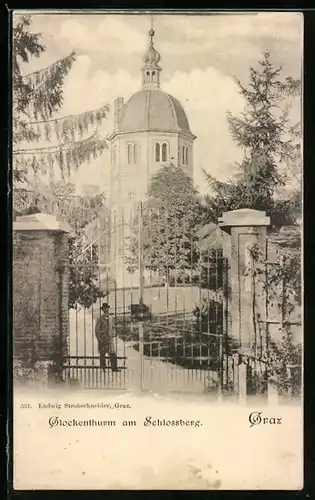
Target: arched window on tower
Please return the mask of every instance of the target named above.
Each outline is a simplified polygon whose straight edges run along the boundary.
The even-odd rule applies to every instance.
[[[146,72],[147,82],[151,81],[150,80],[150,72],[148,71]]]
[[[153,82],[157,79],[155,78],[156,74],[154,70],[152,73],[152,80]]]
[[[133,146],[132,144],[128,144],[127,149],[128,164],[129,164],[133,163],[132,159],[133,155]]]
[[[182,164],[186,166],[188,165],[188,146],[184,145],[182,148]]]
[[[168,147],[167,143],[163,143],[162,146],[162,162],[164,162],[168,161]]]
[[[158,162],[162,162],[164,163],[169,161],[169,146],[167,142],[157,142],[155,146],[155,161]]]
[[[127,146],[127,160],[128,164],[133,164],[137,163],[138,159],[139,152],[138,145],[137,143],[128,143]]]
[[[135,144],[133,146],[133,159],[134,161],[132,162],[136,164],[138,160],[138,146],[139,145]]]

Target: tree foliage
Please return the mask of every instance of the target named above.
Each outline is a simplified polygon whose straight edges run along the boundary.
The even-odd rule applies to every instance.
[[[99,257],[97,244],[92,244],[88,250],[85,249],[86,243],[83,237],[86,226],[98,218],[105,205],[105,198],[103,194],[91,196],[80,196],[71,194],[71,185],[67,187],[58,184],[54,186],[54,193],[58,208],[58,212],[69,224],[73,231],[69,241],[69,263],[70,267],[69,286],[69,308],[75,309],[79,306],[88,308],[100,298],[106,295],[99,285],[99,270],[98,265]]]
[[[278,390],[279,394],[288,397],[300,396],[302,389],[302,362],[303,352],[301,343],[296,344],[292,342],[291,335],[287,335],[282,338],[280,342],[270,342],[269,375],[270,379],[277,383]]]
[[[139,216],[142,220],[143,250],[144,266],[148,269],[159,271],[168,281],[171,271],[181,273],[186,268],[192,268],[197,262],[199,253],[198,242],[198,232],[202,211],[196,192],[193,187],[191,179],[184,174],[181,168],[173,165],[169,165],[160,169],[152,179],[149,190],[149,201],[143,204],[140,214],[140,210],[134,220],[133,233],[130,239],[130,249],[127,260],[131,268],[136,268],[138,264],[139,242]]]
[[[104,197],[100,195],[90,197],[73,195],[73,187],[69,181],[73,171],[86,162],[90,161],[107,148],[107,142],[98,134],[98,127],[107,116],[109,107],[105,104],[99,108],[76,115],[61,117],[57,116],[63,105],[63,90],[66,79],[76,59],[75,53],[69,54],[49,66],[36,71],[24,74],[22,70],[34,58],[39,58],[46,49],[42,42],[41,33],[32,33],[31,28],[32,16],[16,16],[13,30],[13,182],[27,182],[27,189],[13,189],[13,206],[15,215],[22,215],[40,212],[50,213],[58,215],[68,222],[74,231],[70,243],[69,261],[70,265],[70,294],[69,307],[75,307],[79,304],[89,307],[102,293],[97,284],[96,257],[96,247],[88,253],[83,251],[82,233],[87,225],[97,217],[104,204]],[[49,184],[43,182],[43,177],[48,175]],[[39,147],[44,141],[49,145]],[[56,172],[61,180],[56,179]]]
[[[184,173],[181,167],[170,164],[161,168],[152,178],[149,189],[149,197],[154,200],[162,206],[170,209],[179,203],[184,204],[186,201],[189,202],[197,195],[197,191],[194,189],[192,179],[186,175]]]
[[[93,244],[89,251],[84,251],[84,246],[79,233],[75,232],[70,240],[69,257],[70,270],[69,285],[69,309],[75,309],[79,306],[86,308],[90,308],[98,299],[104,297],[105,295],[104,291],[99,287],[98,278],[98,259],[97,246]]]
[[[269,379],[277,384],[279,394],[292,396],[300,394],[301,388],[302,353],[301,337],[296,330],[301,328],[301,302],[302,298],[301,281],[301,256],[298,248],[299,242],[296,234],[292,236],[291,242],[285,234],[286,246],[278,250],[279,265],[269,266],[266,274],[265,253],[260,250],[256,243],[250,248],[251,262],[251,267],[245,270],[245,276],[252,276],[252,317],[256,348],[264,358],[267,353],[267,362],[269,373]],[[282,336],[280,341],[275,339],[267,330],[263,338],[258,336],[260,315],[257,305],[262,301],[266,301],[267,313],[267,320],[270,316],[278,321],[281,328]],[[257,287],[260,281],[263,287]],[[268,351],[263,351],[265,346]],[[291,243],[291,247],[287,244]]]
[[[227,116],[230,132],[238,147],[243,151],[244,155],[242,162],[238,166],[238,175],[227,182],[221,182],[205,172],[208,181],[214,193],[207,198],[209,212],[212,219],[215,223],[222,212],[242,208],[250,208],[260,210],[266,210],[275,224],[280,225],[291,221],[300,209],[300,191],[299,186],[286,192],[286,198],[280,198],[276,196],[279,189],[283,188],[288,182],[292,184],[292,176],[287,176],[292,169],[297,175],[300,170],[300,138],[297,124],[292,125],[289,118],[290,105],[293,97],[299,94],[300,88],[300,82],[289,77],[282,78],[282,67],[275,67],[268,52],[265,52],[263,58],[258,65],[258,69],[251,67],[247,86],[236,80],[239,91],[245,102],[245,109],[241,116],[233,116],[230,112]]]
[[[107,115],[108,109],[107,104],[95,110],[76,115],[58,118],[54,115],[63,107],[63,87],[67,76],[76,58],[74,52],[40,70],[26,74],[22,74],[21,67],[31,62],[31,58],[39,58],[46,49],[41,40],[41,33],[31,33],[31,16],[15,16],[16,21],[13,27],[13,153],[14,164],[13,169],[13,180],[20,182],[28,179],[28,174],[48,173],[53,181],[56,169],[60,172],[63,179],[70,175],[72,168],[77,168],[85,162],[94,158],[107,147],[106,141],[99,136],[97,128]],[[55,141],[56,144],[38,148],[38,141]],[[87,137],[83,137],[92,127],[95,129]]]
[[[98,217],[105,204],[105,195],[101,193],[93,196],[81,195],[75,194],[74,184],[57,182],[47,186],[40,186],[36,191],[25,189],[15,189],[13,193],[14,203],[15,215],[24,215],[41,212],[44,213],[55,214],[67,221],[74,230],[82,231],[86,225]]]
[[[105,296],[100,288],[98,282],[98,245],[96,244],[91,246],[88,251],[85,251],[86,243],[83,237],[86,226],[96,219],[104,208],[105,204],[105,198],[103,194],[91,196],[82,196],[74,194],[72,184],[68,184],[56,183],[46,190],[42,189],[41,192],[35,193],[26,191],[20,194],[19,203],[16,202],[16,214],[27,215],[40,212],[57,214],[64,220],[68,222],[73,231],[70,237],[69,244],[69,264],[70,268],[69,287],[69,308],[75,308],[79,305],[88,308],[99,298]]]

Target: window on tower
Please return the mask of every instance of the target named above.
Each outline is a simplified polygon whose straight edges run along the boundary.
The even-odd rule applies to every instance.
[[[169,161],[169,146],[167,142],[157,142],[155,148],[155,161],[158,162],[165,162]]]
[[[188,150],[189,150],[188,146],[184,145],[182,148],[182,164],[186,166],[188,165]]]
[[[135,144],[133,146],[133,159],[135,164],[137,163],[138,159],[138,146],[139,145]]]
[[[127,146],[127,150],[128,164],[132,163],[132,144],[128,144]]]
[[[128,143],[127,146],[127,158],[128,164],[133,164],[137,163],[138,159],[138,155],[139,151],[138,145],[135,143]]]
[[[167,152],[168,147],[167,149],[167,143],[163,143],[162,146],[162,162],[166,162],[167,160],[168,155],[167,154],[168,150]]]

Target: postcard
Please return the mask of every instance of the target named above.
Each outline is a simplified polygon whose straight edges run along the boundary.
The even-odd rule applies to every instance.
[[[297,12],[81,11],[14,11],[12,17],[13,329],[13,468],[14,490],[299,490],[303,488],[303,367],[302,222],[302,115],[303,15]]]

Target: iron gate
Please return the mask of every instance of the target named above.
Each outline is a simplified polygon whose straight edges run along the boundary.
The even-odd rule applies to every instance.
[[[70,255],[70,298],[68,352],[63,361],[63,378],[69,382],[77,383],[87,388],[108,388],[123,389],[140,387],[144,390],[195,392],[217,390],[223,375],[223,360],[224,339],[227,334],[227,261],[223,256],[221,248],[214,250],[200,248],[197,236],[189,227],[182,227],[182,222],[176,226],[176,235],[164,224],[170,220],[164,211],[140,207],[135,213],[124,214],[111,213],[102,231],[98,225],[96,237],[91,242],[80,242]],[[115,333],[114,345],[118,360],[118,372],[112,372],[108,359],[106,369],[101,369],[94,324],[100,315],[101,305],[104,301],[109,304]]]

